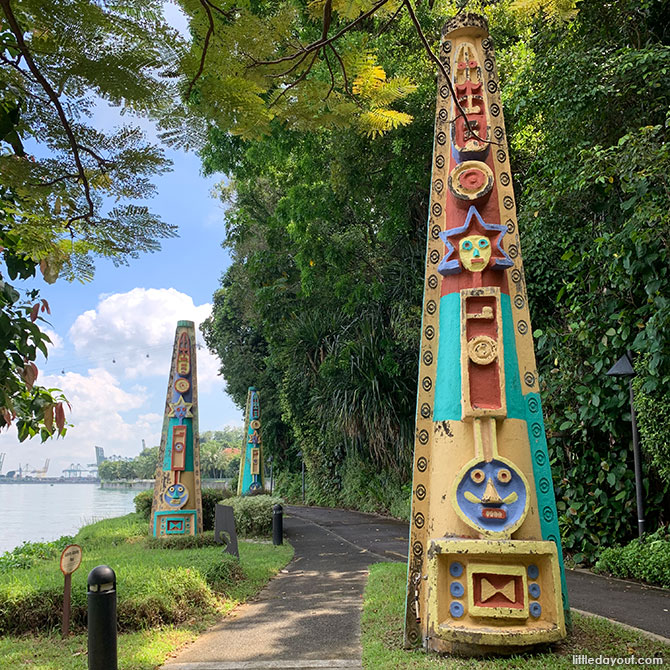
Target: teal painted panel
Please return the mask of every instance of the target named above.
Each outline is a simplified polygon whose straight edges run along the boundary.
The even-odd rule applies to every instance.
[[[244,495],[249,492],[250,487],[252,483],[252,476],[250,472],[251,458],[251,450],[254,445],[248,442],[247,443],[245,449],[245,454],[243,476],[241,495]],[[249,439],[253,433],[253,430],[249,424],[247,435],[247,439]]]
[[[503,330],[503,350],[505,373],[505,385],[507,412],[507,418],[526,420],[526,407],[522,392],[513,320],[510,295],[501,294],[501,306]]]
[[[460,293],[455,292],[442,296],[440,301],[439,318],[437,365],[435,380],[433,421],[460,421],[462,416],[461,395],[460,302]]]
[[[185,466],[185,471],[190,472],[194,472],[194,457],[193,440],[192,419],[184,419],[187,428]],[[169,418],[166,446],[163,464],[163,471],[172,471],[171,457],[172,453],[172,427],[179,424],[179,419],[175,418]]]
[[[462,416],[461,395],[461,367],[460,322],[461,316],[460,293],[456,292],[443,296],[440,302],[439,325],[439,339],[435,385],[433,421],[444,421],[449,420],[460,421]],[[526,409],[521,387],[510,297],[505,294],[501,294],[501,306],[503,333],[503,345],[505,373],[505,387],[508,418],[526,420]]]
[[[540,395],[536,393],[528,393],[525,397],[525,404],[527,411],[527,422],[533,469],[538,505],[538,511],[543,539],[553,541],[557,546],[560,568],[563,605],[566,613],[569,609],[567,588],[554,491],[543,419]]]

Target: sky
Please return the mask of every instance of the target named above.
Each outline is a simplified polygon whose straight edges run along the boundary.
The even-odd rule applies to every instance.
[[[211,314],[212,297],[230,260],[221,244],[225,236],[223,205],[211,196],[212,188],[224,175],[201,176],[199,158],[194,154],[166,150],[166,155],[174,162],[173,171],[154,179],[158,192],[147,204],[168,223],[178,226],[179,237],[161,242],[162,250],[130,261],[129,266],[116,267],[109,261],[99,261],[94,281],[84,284],[62,281],[49,286],[40,277],[34,284],[52,308],[47,324],[41,324],[53,341],[48,360],[38,359],[38,385],[63,389],[72,407],[65,417],[72,424],[65,437],[40,443],[38,438],[19,443],[14,428],[0,433],[0,453],[6,454],[2,471],[41,468],[49,457],[48,476],[60,476],[65,468],[79,464],[84,468],[95,462],[95,446],[104,447],[105,455],[134,456],[141,452],[143,439],[147,446],[159,445],[175,330],[178,320],[194,320],[199,346],[197,353],[200,433],[243,423],[243,413],[225,393],[225,382],[218,374],[219,360],[207,350],[197,326]],[[121,122],[117,111],[100,104],[90,123],[106,129]],[[154,139],[153,128],[145,121],[132,120]]]

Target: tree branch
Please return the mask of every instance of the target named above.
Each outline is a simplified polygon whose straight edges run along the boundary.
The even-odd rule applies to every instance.
[[[375,13],[379,9],[391,0],[382,0],[371,8],[331,37],[326,39],[322,38],[308,45],[301,51],[295,52],[294,54],[277,59],[268,61],[260,61],[253,59],[254,62],[249,67],[273,65],[296,59],[304,53],[310,53],[329,45],[364,20]]]
[[[204,9],[207,15],[208,23],[208,29],[206,34],[198,70],[191,80],[187,89],[186,98],[190,98],[194,85],[203,73],[206,58],[210,40],[214,30],[214,24],[213,17],[208,0],[200,0],[200,4]]]
[[[333,91],[336,83],[335,77],[328,58],[327,54],[327,50],[325,47],[323,50],[324,59],[328,68],[330,75],[331,81],[331,85],[329,90],[327,94],[324,99],[324,103]]]
[[[434,61],[445,79],[457,110],[459,114],[464,120],[466,126],[471,135],[481,142],[488,144],[498,144],[497,142],[482,139],[474,130],[463,108],[459,102],[452,82],[450,77],[441,61],[431,48],[424,34],[412,7],[409,0],[404,0],[403,4],[407,7],[410,17],[430,59]]]
[[[69,223],[81,219],[89,220],[94,214],[94,205],[92,200],[89,182],[82,163],[77,142],[75,135],[58,96],[48,81],[41,72],[33,59],[30,51],[25,42],[22,30],[16,18],[10,5],[10,0],[0,0],[0,3],[10,28],[17,41],[17,46],[24,58],[31,73],[43,89],[55,108],[71,148],[78,175],[83,187],[88,209],[88,213],[70,219]]]
[[[314,54],[308,66],[298,78],[291,84],[283,89],[281,92],[269,106],[272,107],[277,104],[282,97],[290,90],[296,86],[300,81],[304,80],[307,75],[311,70],[315,62],[319,52],[317,50]]]

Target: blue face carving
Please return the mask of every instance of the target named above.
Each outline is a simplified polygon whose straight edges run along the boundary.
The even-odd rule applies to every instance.
[[[517,469],[509,463],[505,463],[497,459],[487,462],[483,460],[476,462],[466,470],[457,486],[456,493],[456,503],[467,519],[475,526],[491,532],[503,532],[518,526],[524,514],[527,500],[527,492],[525,483]]]
[[[188,491],[183,484],[174,484],[167,488],[167,489],[163,495],[163,498],[166,504],[175,509],[181,508],[185,504],[188,499]]]

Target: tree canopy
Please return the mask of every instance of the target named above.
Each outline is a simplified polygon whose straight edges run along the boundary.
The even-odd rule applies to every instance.
[[[241,142],[213,115],[208,142],[202,153],[205,170],[226,172],[230,179],[220,195],[228,205],[226,242],[234,261],[215,296],[214,312],[203,328],[209,346],[219,354],[229,390],[241,407],[249,384],[260,388],[269,450],[291,471],[298,472],[298,450],[307,463],[310,500],[399,509],[410,479],[422,285],[435,93],[432,63],[409,14],[401,11],[380,35],[381,17],[362,21],[349,36],[365,43],[385,72],[403,75],[416,87],[400,103],[413,122],[377,139],[343,125],[322,123],[310,133],[275,116],[264,138]],[[583,0],[578,3],[488,3],[482,8],[489,19],[500,70],[544,404],[565,546],[579,560],[633,533],[634,496],[626,388],[603,374],[627,347],[636,351],[640,393],[653,397],[644,407],[668,396],[670,341],[668,323],[668,131],[668,26],[661,2]],[[646,464],[648,509],[652,520],[667,518],[667,478],[663,481],[650,456]],[[422,28],[430,45],[437,45],[442,24],[459,10],[455,5],[437,3],[418,7]],[[305,31],[313,28],[306,14],[301,18]],[[650,432],[644,442],[654,450]]]

